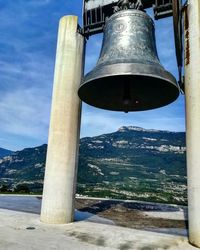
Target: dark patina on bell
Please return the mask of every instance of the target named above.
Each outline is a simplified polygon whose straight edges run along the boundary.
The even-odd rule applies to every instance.
[[[130,9],[117,12],[110,17],[107,21],[104,30],[103,44],[98,62],[95,68],[85,76],[80,86],[78,93],[81,100],[93,106],[104,109],[116,111],[142,111],[162,107],[176,100],[179,95],[179,87],[174,77],[167,71],[163,67],[159,61],[156,48],[154,26],[153,20],[144,12],[136,9]]]

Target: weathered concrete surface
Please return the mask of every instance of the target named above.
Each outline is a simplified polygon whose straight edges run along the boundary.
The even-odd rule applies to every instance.
[[[68,223],[73,221],[74,213],[74,200],[76,184],[77,168],[77,156],[80,127],[80,121],[81,103],[77,93],[83,73],[83,62],[85,38],[77,32],[78,22],[78,16],[65,16],[60,19],[59,27],[54,78],[54,82],[50,123],[47,156],[44,182],[43,199],[41,213],[41,220],[46,223]]]
[[[166,204],[129,200],[103,199],[94,198],[88,197],[83,198],[78,197],[75,203],[77,209],[81,212],[88,212],[97,215],[102,218],[106,218],[113,221],[116,225],[135,229],[140,230],[163,232],[170,234],[174,234],[187,236],[187,207],[180,206],[176,205]]]
[[[199,151],[200,147],[200,0],[188,0],[188,5],[185,9],[184,21],[185,35],[185,86],[186,108],[186,133],[187,155],[187,163],[188,185],[188,207],[189,229],[189,236],[190,242],[200,248],[200,183],[199,179],[200,175],[200,155]]]
[[[137,250],[159,250],[163,249],[176,250],[191,250],[196,248],[190,245],[186,236],[179,236],[175,234],[169,234],[132,229],[113,225],[112,221],[103,219],[93,215],[90,213],[80,213],[78,217],[76,218],[82,221],[60,225],[52,225],[42,223],[39,218],[39,213],[41,200],[36,197],[24,196],[0,196],[0,249],[7,250],[27,250],[31,249],[40,250],[49,250],[53,249],[57,250],[66,249],[73,250],[115,249],[126,250],[130,249]],[[26,205],[29,213],[19,212],[21,210],[26,211]],[[31,213],[31,203],[32,205],[32,211],[35,213]]]
[[[141,250],[150,249],[154,250],[165,249],[178,249],[185,250],[196,249],[188,244],[186,237],[175,236],[125,228],[114,226],[113,225],[99,224],[92,222],[84,221],[61,225],[49,225],[41,223],[39,219],[39,215],[30,213],[18,212],[8,210],[0,209],[0,249],[9,250],[27,250],[31,249],[42,250],[48,249],[49,250],[54,249],[58,250],[69,249],[81,250],[100,249],[136,249]]]

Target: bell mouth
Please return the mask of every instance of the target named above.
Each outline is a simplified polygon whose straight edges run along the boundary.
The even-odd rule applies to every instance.
[[[143,65],[143,68],[140,64],[140,71],[134,66],[136,73],[133,72],[133,69],[126,73],[120,74],[115,71],[115,74],[111,75],[106,75],[105,72],[106,72],[105,68],[102,69],[104,73],[102,73],[100,67],[98,71],[98,69],[89,73],[85,78],[79,89],[78,94],[81,100],[90,105],[98,108],[115,111],[122,111],[126,112],[137,111],[143,111],[162,107],[171,103],[177,99],[180,93],[179,88],[175,79],[170,73],[160,68],[156,70],[156,68],[152,66],[154,68],[155,74],[150,74],[146,72],[154,72],[149,70],[149,64],[147,70],[147,65]],[[125,72],[121,71],[115,64],[114,68],[120,70],[117,72]],[[94,75],[99,75],[102,76],[98,78]],[[126,64],[126,69],[128,68]]]

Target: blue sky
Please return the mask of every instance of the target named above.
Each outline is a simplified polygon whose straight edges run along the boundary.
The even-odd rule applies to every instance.
[[[53,77],[57,35],[58,23],[60,18],[65,15],[78,15],[80,24],[81,22],[82,0],[0,0],[0,120],[0,147],[17,150],[27,147],[31,147],[47,143],[53,81]],[[82,114],[81,133],[81,137],[88,136],[92,136],[115,131],[121,126],[128,125],[140,126],[146,128],[150,128],[175,131],[185,131],[184,104],[184,97],[180,96],[177,101],[165,107],[150,111],[136,112],[131,112],[127,114],[102,110],[84,104]],[[156,26],[156,31],[157,47],[160,60],[164,67],[177,77],[177,71],[173,38],[173,28],[171,18],[166,18],[155,22]],[[94,67],[98,57],[101,46],[101,41],[102,35],[98,35],[90,38],[87,44],[86,57],[86,66],[85,71],[87,72]]]

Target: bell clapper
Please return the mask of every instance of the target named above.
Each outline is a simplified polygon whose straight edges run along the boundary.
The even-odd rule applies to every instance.
[[[127,113],[129,112],[129,107],[131,100],[130,98],[125,97],[123,100],[124,108],[124,112]]]
[[[124,84],[124,88],[123,92],[124,90],[123,96],[123,100],[122,100],[124,107],[124,112],[127,113],[128,113],[131,102],[130,89],[130,84],[129,82],[125,82]]]

